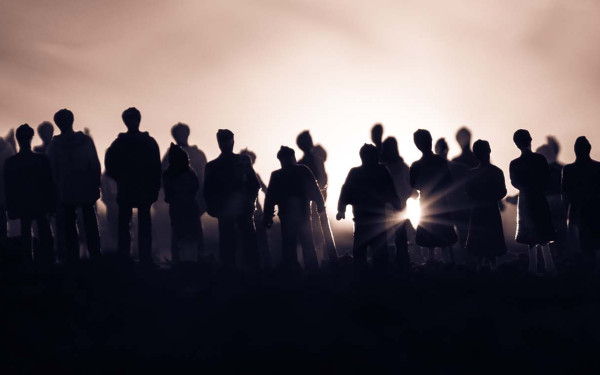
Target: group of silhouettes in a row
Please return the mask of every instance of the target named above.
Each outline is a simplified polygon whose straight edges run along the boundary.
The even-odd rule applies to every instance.
[[[152,264],[152,206],[161,196],[170,208],[172,262],[179,262],[182,252],[197,252],[199,260],[205,255],[201,217],[205,212],[218,219],[220,263],[232,268],[241,263],[248,269],[257,270],[270,262],[266,229],[271,228],[276,211],[280,222],[282,237],[282,264],[286,267],[299,267],[297,244],[301,244],[303,265],[309,269],[319,268],[319,258],[335,263],[338,257],[325,209],[327,195],[326,150],[314,144],[310,132],[304,131],[297,138],[297,145],[305,155],[298,161],[292,148],[282,146],[276,155],[282,167],[272,173],[266,186],[252,168],[257,155],[247,150],[234,154],[234,133],[224,128],[216,133],[221,154],[209,163],[201,150],[188,144],[190,127],[180,123],[172,127],[173,139],[166,157],[162,162],[157,142],[146,132],[140,131],[141,113],[135,108],[129,108],[121,115],[127,131],[119,135],[106,151],[104,176],[93,140],[89,135],[73,129],[74,115],[64,108],[53,115],[60,134],[53,137],[53,125],[46,121],[37,128],[44,145],[32,149],[33,129],[25,123],[16,129],[19,152],[15,154],[15,146],[0,137],[0,168],[4,182],[0,184],[0,239],[7,238],[7,218],[20,220],[22,253],[26,259],[53,265],[57,256],[65,263],[75,263],[80,256],[78,227],[83,227],[89,255],[93,261],[102,255],[95,205],[108,178],[117,185],[114,198],[107,192],[102,198],[108,210],[114,211],[118,253],[125,258],[130,258],[132,212],[137,209],[139,262]],[[448,160],[448,145],[442,138],[434,146],[430,131],[419,129],[414,134],[414,143],[423,156],[409,167],[399,153],[395,137],[383,138],[383,127],[378,123],[371,130],[372,144],[364,144],[359,151],[361,165],[350,170],[342,187],[337,208],[337,220],[344,220],[348,204],[352,206],[354,222],[353,258],[357,266],[366,267],[369,248],[374,268],[387,270],[390,257],[388,243],[394,242],[396,268],[406,274],[410,267],[406,210],[408,198],[419,196],[422,214],[416,230],[415,244],[428,250],[427,257],[432,261],[437,247],[446,261],[454,262],[453,246],[458,242],[470,257],[495,268],[496,258],[507,251],[501,217],[502,202],[507,193],[503,171],[490,163],[491,148],[486,140],[476,140],[471,151],[471,133],[462,127],[456,135],[463,152],[452,161]],[[538,248],[542,251],[545,272],[556,272],[549,244],[555,241],[564,243],[568,233],[578,238],[578,247],[594,259],[600,244],[600,164],[590,158],[591,145],[584,136],[575,141],[576,162],[563,166],[557,163],[558,143],[553,139],[536,152],[532,152],[530,132],[521,129],[514,132],[513,141],[522,154],[510,163],[510,181],[520,194],[506,200],[518,204],[516,241],[529,246],[529,272],[538,273]],[[38,243],[32,247],[32,225],[36,222]],[[265,192],[264,209],[258,202],[259,189]],[[239,246],[243,261],[235,262]]]

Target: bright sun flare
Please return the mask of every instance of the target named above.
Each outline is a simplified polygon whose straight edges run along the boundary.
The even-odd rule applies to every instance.
[[[417,228],[416,227],[419,223],[421,215],[421,211],[419,199],[409,198],[407,201],[406,216],[411,222],[413,226],[413,227]]]

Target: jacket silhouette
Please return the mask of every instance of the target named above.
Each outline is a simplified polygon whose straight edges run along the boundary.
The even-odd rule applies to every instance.
[[[204,193],[208,214],[219,219],[220,258],[225,267],[235,267],[236,238],[240,235],[244,251],[245,263],[249,268],[258,269],[260,264],[255,227],[253,221],[253,215],[259,188],[258,180],[248,157],[233,153],[234,137],[232,132],[228,130],[218,130],[217,138],[221,152],[219,156],[207,164],[205,170]]]
[[[479,167],[469,170],[466,180],[466,191],[471,203],[470,217],[466,244],[466,248],[469,254],[474,256],[492,258],[506,253],[506,247],[499,206],[499,202],[505,197],[507,193],[503,171],[489,162],[490,148],[487,141],[477,141],[474,145],[474,152],[480,161]]]
[[[187,153],[179,146],[171,144],[168,154],[168,159],[169,165],[163,173],[163,183],[165,195],[165,200],[169,205],[169,212],[174,242],[172,249],[172,261],[179,262],[181,251],[189,249],[193,247],[197,248],[197,233],[200,226],[200,211],[197,196],[199,188],[198,178],[195,172],[190,166],[190,161]]]
[[[298,162],[298,164],[306,165],[311,171],[315,177],[319,186],[322,191],[325,199],[326,197],[326,192],[328,181],[328,177],[325,170],[325,166],[326,152],[323,156],[324,149],[320,146],[314,146],[312,137],[308,131],[304,131],[297,136],[297,145],[303,152],[303,156]]]
[[[280,219],[282,232],[283,261],[285,265],[290,266],[297,264],[297,246],[298,240],[302,247],[305,266],[314,269],[318,267],[317,257],[311,228],[310,213],[310,203],[315,202],[318,212],[322,212],[324,208],[324,201],[313,174],[307,166],[297,164],[294,151],[287,147],[282,146],[276,157],[281,161],[282,168],[271,173],[265,201],[264,222],[267,227],[271,226],[275,206],[278,206],[278,215]]]
[[[378,268],[384,268],[387,263],[387,242],[386,209],[390,204],[397,212],[402,208],[402,204],[397,194],[391,177],[386,167],[378,163],[379,155],[375,146],[366,144],[360,150],[362,165],[351,169],[341,190],[338,205],[338,220],[345,218],[346,205],[352,205],[355,225],[353,250],[355,261],[360,265],[366,264],[367,249],[371,246],[374,265]]]
[[[137,109],[132,107],[124,111],[122,115],[123,120],[128,129],[127,133],[120,133],[117,138],[106,151],[105,160],[106,175],[114,179],[117,184],[117,201],[119,208],[118,233],[119,233],[118,246],[119,252],[122,256],[129,257],[131,244],[130,224],[132,217],[132,209],[137,207],[138,215],[138,241],[140,261],[148,263],[152,261],[151,252],[152,247],[151,218],[150,212],[151,206],[157,199],[161,183],[161,165],[159,148],[155,140],[146,132],[139,132],[139,126],[142,116]]]

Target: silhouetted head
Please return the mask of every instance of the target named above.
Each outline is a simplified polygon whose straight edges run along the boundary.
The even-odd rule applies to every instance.
[[[40,124],[39,124],[37,128],[37,132],[39,136],[42,140],[43,144],[47,144],[51,141],[54,134],[54,127],[51,122],[47,121],[45,121]]]
[[[434,149],[435,149],[435,154],[447,159],[448,154],[449,150],[449,147],[445,139],[446,138],[441,138],[436,141]]]
[[[402,159],[399,154],[398,145],[397,141],[395,137],[388,137],[383,141],[382,146],[381,153],[380,157],[382,162],[387,163],[392,163]]]
[[[245,148],[240,151],[240,155],[243,155],[248,156],[251,161],[252,164],[254,164],[256,160],[257,156],[253,151],[248,150],[248,148]]]
[[[516,146],[521,150],[525,150],[531,147],[531,139],[532,141],[530,134],[527,130],[524,129],[520,129],[515,132],[513,136],[513,140]]]
[[[304,152],[309,152],[313,149],[314,145],[313,142],[312,137],[308,130],[305,130],[298,135],[297,138],[296,143],[297,141],[297,146]]]
[[[127,108],[122,114],[122,119],[129,131],[135,131],[139,130],[139,126],[141,121],[141,114],[138,109],[134,107]]]
[[[364,144],[361,148],[359,153],[363,165],[377,165],[379,161],[379,154],[377,149],[375,145],[369,144]]]
[[[422,129],[418,129],[413,136],[414,142],[416,146],[422,153],[431,152],[432,144],[432,138],[430,132],[427,130]]]
[[[18,127],[16,131],[16,138],[18,143],[21,150],[31,150],[31,142],[34,135],[34,130],[27,124],[23,124]]]
[[[477,140],[473,145],[473,152],[475,157],[482,163],[489,163],[490,159],[491,150],[490,146],[488,142],[484,140]]]
[[[468,148],[470,147],[471,139],[471,133],[469,129],[465,127],[461,127],[457,132],[456,135],[456,139],[462,150],[463,149]]]
[[[297,163],[294,150],[290,148],[285,146],[281,146],[281,147],[277,154],[277,158],[278,158],[280,162],[282,167],[285,168],[285,167],[297,164]]]
[[[171,134],[177,145],[182,146],[188,146],[188,140],[190,133],[190,129],[188,125],[180,122],[176,124],[171,128]]]
[[[380,123],[376,123],[371,129],[371,138],[372,142],[376,145],[381,145],[382,143],[383,131],[383,127]]]
[[[189,157],[185,150],[184,150],[179,146],[171,142],[168,154],[169,166],[175,168],[179,169],[180,168],[184,168],[189,166]]]
[[[62,109],[55,113],[53,120],[62,133],[69,132],[73,130],[74,115],[70,110],[66,109]]]
[[[234,145],[234,133],[227,129],[219,129],[217,133],[217,139],[219,147],[222,153],[232,153]]]
[[[585,136],[581,136],[576,139],[574,147],[574,150],[577,158],[589,158],[589,157],[591,150],[591,145]]]

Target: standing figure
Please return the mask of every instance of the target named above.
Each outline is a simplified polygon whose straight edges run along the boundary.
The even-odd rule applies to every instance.
[[[256,233],[253,218],[259,187],[258,180],[248,157],[233,153],[234,141],[234,135],[230,130],[220,129],[217,133],[217,140],[221,153],[218,157],[207,164],[205,171],[204,194],[208,214],[218,219],[220,256],[222,264],[229,269],[235,267],[236,244],[238,239],[241,240],[245,265],[252,270],[259,270],[260,263]]]
[[[471,207],[466,248],[469,254],[478,258],[481,267],[488,261],[492,269],[496,267],[496,257],[506,253],[507,249],[505,242],[499,203],[507,194],[503,171],[490,163],[490,156],[491,150],[488,141],[478,140],[473,145],[474,155],[480,162],[479,166],[469,171],[467,177],[466,191],[471,202]]]
[[[520,129],[514,133],[513,140],[521,152],[521,156],[510,162],[510,177],[512,185],[519,190],[517,213],[517,225],[516,242],[529,245],[529,272],[537,275],[537,249],[541,247],[544,260],[546,272],[551,273],[556,272],[553,260],[548,244],[556,238],[549,207],[544,192],[545,188],[550,180],[550,173],[546,159],[541,155],[531,151],[531,136],[527,130]]]
[[[117,201],[117,184],[115,180],[107,175],[105,171],[101,176],[101,200],[105,207],[105,216],[99,216],[101,235],[103,239],[103,247],[105,251],[108,247],[114,251],[118,248],[118,227],[113,223],[118,223],[119,207]]]
[[[365,144],[360,148],[360,157],[363,165],[351,169],[341,190],[338,206],[337,220],[345,219],[346,205],[351,205],[353,209],[354,223],[354,239],[353,254],[355,262],[360,268],[367,265],[367,249],[371,248],[374,266],[381,271],[385,271],[388,263],[386,215],[386,206],[391,205],[395,210],[400,211],[402,207],[400,199],[396,193],[393,181],[387,169],[379,163],[379,157],[376,146]]]
[[[188,255],[192,252],[192,248],[197,247],[198,236],[197,232],[200,224],[199,204],[197,198],[197,192],[199,188],[198,178],[195,172],[190,166],[190,160],[188,155],[181,147],[171,143],[168,155],[168,159],[169,165],[163,173],[163,181],[165,201],[169,204],[169,213],[171,221],[172,237],[174,241],[172,249],[172,261],[175,263],[180,261],[180,256],[182,252]]]
[[[381,163],[386,167],[392,178],[396,194],[400,201],[402,213],[406,214],[407,200],[413,195],[414,191],[410,184],[410,173],[409,168],[400,155],[396,138],[388,136],[382,144],[382,148],[380,156]],[[396,264],[402,274],[408,274],[410,263],[408,248],[407,229],[407,219],[404,214],[399,220],[396,215],[392,215],[392,222],[391,229],[394,236],[394,241],[396,249]]]
[[[600,163],[590,158],[591,146],[586,137],[582,136],[577,138],[575,145],[576,162],[566,165],[563,170],[562,183],[563,200],[568,208],[569,226],[569,231],[577,233],[579,238],[579,247],[589,259],[591,265],[597,262],[597,253],[600,247]]]
[[[463,164],[470,168],[473,168],[477,166],[479,162],[476,158],[471,150],[471,133],[469,129],[465,127],[461,127],[456,134],[456,140],[459,145],[461,149],[461,154],[453,159],[451,160],[454,162]]]
[[[410,178],[411,186],[420,192],[421,219],[416,231],[416,241],[417,245],[428,248],[430,261],[434,259],[434,252],[436,247],[442,248],[446,261],[454,262],[451,246],[457,242],[457,237],[453,224],[449,199],[449,192],[452,187],[453,182],[447,161],[432,152],[432,137],[428,130],[419,129],[414,134],[414,143],[422,153],[422,157],[410,166]]]
[[[16,130],[16,138],[20,149],[18,153],[6,160],[4,171],[5,175],[8,216],[12,219],[21,219],[21,232],[23,248],[23,254],[26,260],[31,260],[32,242],[32,221],[36,222],[39,235],[39,244],[34,257],[35,261],[50,264],[54,263],[52,234],[47,216],[55,209],[56,198],[49,159],[45,154],[33,153],[31,143],[35,131],[25,123]]]
[[[256,230],[259,249],[260,253],[260,257],[263,268],[269,268],[271,264],[271,256],[268,241],[268,236],[267,229],[263,224],[264,212],[259,199],[256,200],[256,208],[254,212],[254,222]],[[240,151],[240,155],[244,155],[250,158],[252,166],[254,166],[257,157],[255,153],[246,148]],[[258,173],[256,173],[257,178],[259,183],[260,189],[266,197],[267,189],[266,185]]]
[[[118,250],[120,255],[124,257],[130,257],[131,239],[130,228],[133,208],[137,208],[138,218],[138,253],[141,263],[152,263],[152,239],[151,206],[157,200],[161,182],[161,164],[158,143],[146,132],[140,132],[141,114],[136,108],[132,107],[123,111],[122,118],[128,130],[124,133],[120,133],[117,138],[106,151],[105,160],[106,174],[117,182],[117,202],[119,206],[118,233]]]
[[[61,109],[54,116],[54,122],[62,133],[53,138],[47,152],[49,158],[58,195],[57,237],[63,237],[60,251],[64,253],[65,260],[70,263],[79,260],[79,237],[76,212],[77,208],[81,208],[86,241],[89,254],[92,259],[97,258],[101,255],[100,248],[100,240],[97,219],[94,204],[100,198],[101,167],[93,140],[82,132],[73,130],[74,117],[72,112],[67,109]]]
[[[46,154],[49,147],[53,137],[54,133],[54,127],[51,122],[45,121],[38,125],[37,130],[38,136],[42,139],[42,144],[33,148],[33,152]]]
[[[384,130],[382,124],[378,123],[376,123],[371,129],[371,140],[374,145],[375,145],[378,151],[379,155],[381,155],[383,146],[383,134]]]
[[[282,257],[284,266],[290,268],[298,265],[297,252],[298,240],[302,247],[303,260],[306,268],[311,269],[319,268],[310,222],[310,203],[314,202],[319,213],[323,212],[325,208],[323,199],[314,176],[308,167],[297,164],[294,150],[283,145],[277,154],[282,168],[272,173],[267,190],[265,201],[264,227],[270,228],[273,223],[275,205],[278,205],[278,215],[281,221],[282,239]]]
[[[4,138],[0,137],[0,241],[4,241],[8,235],[8,224],[6,208],[5,187],[5,179],[4,166],[7,159],[15,154],[15,150]]]

